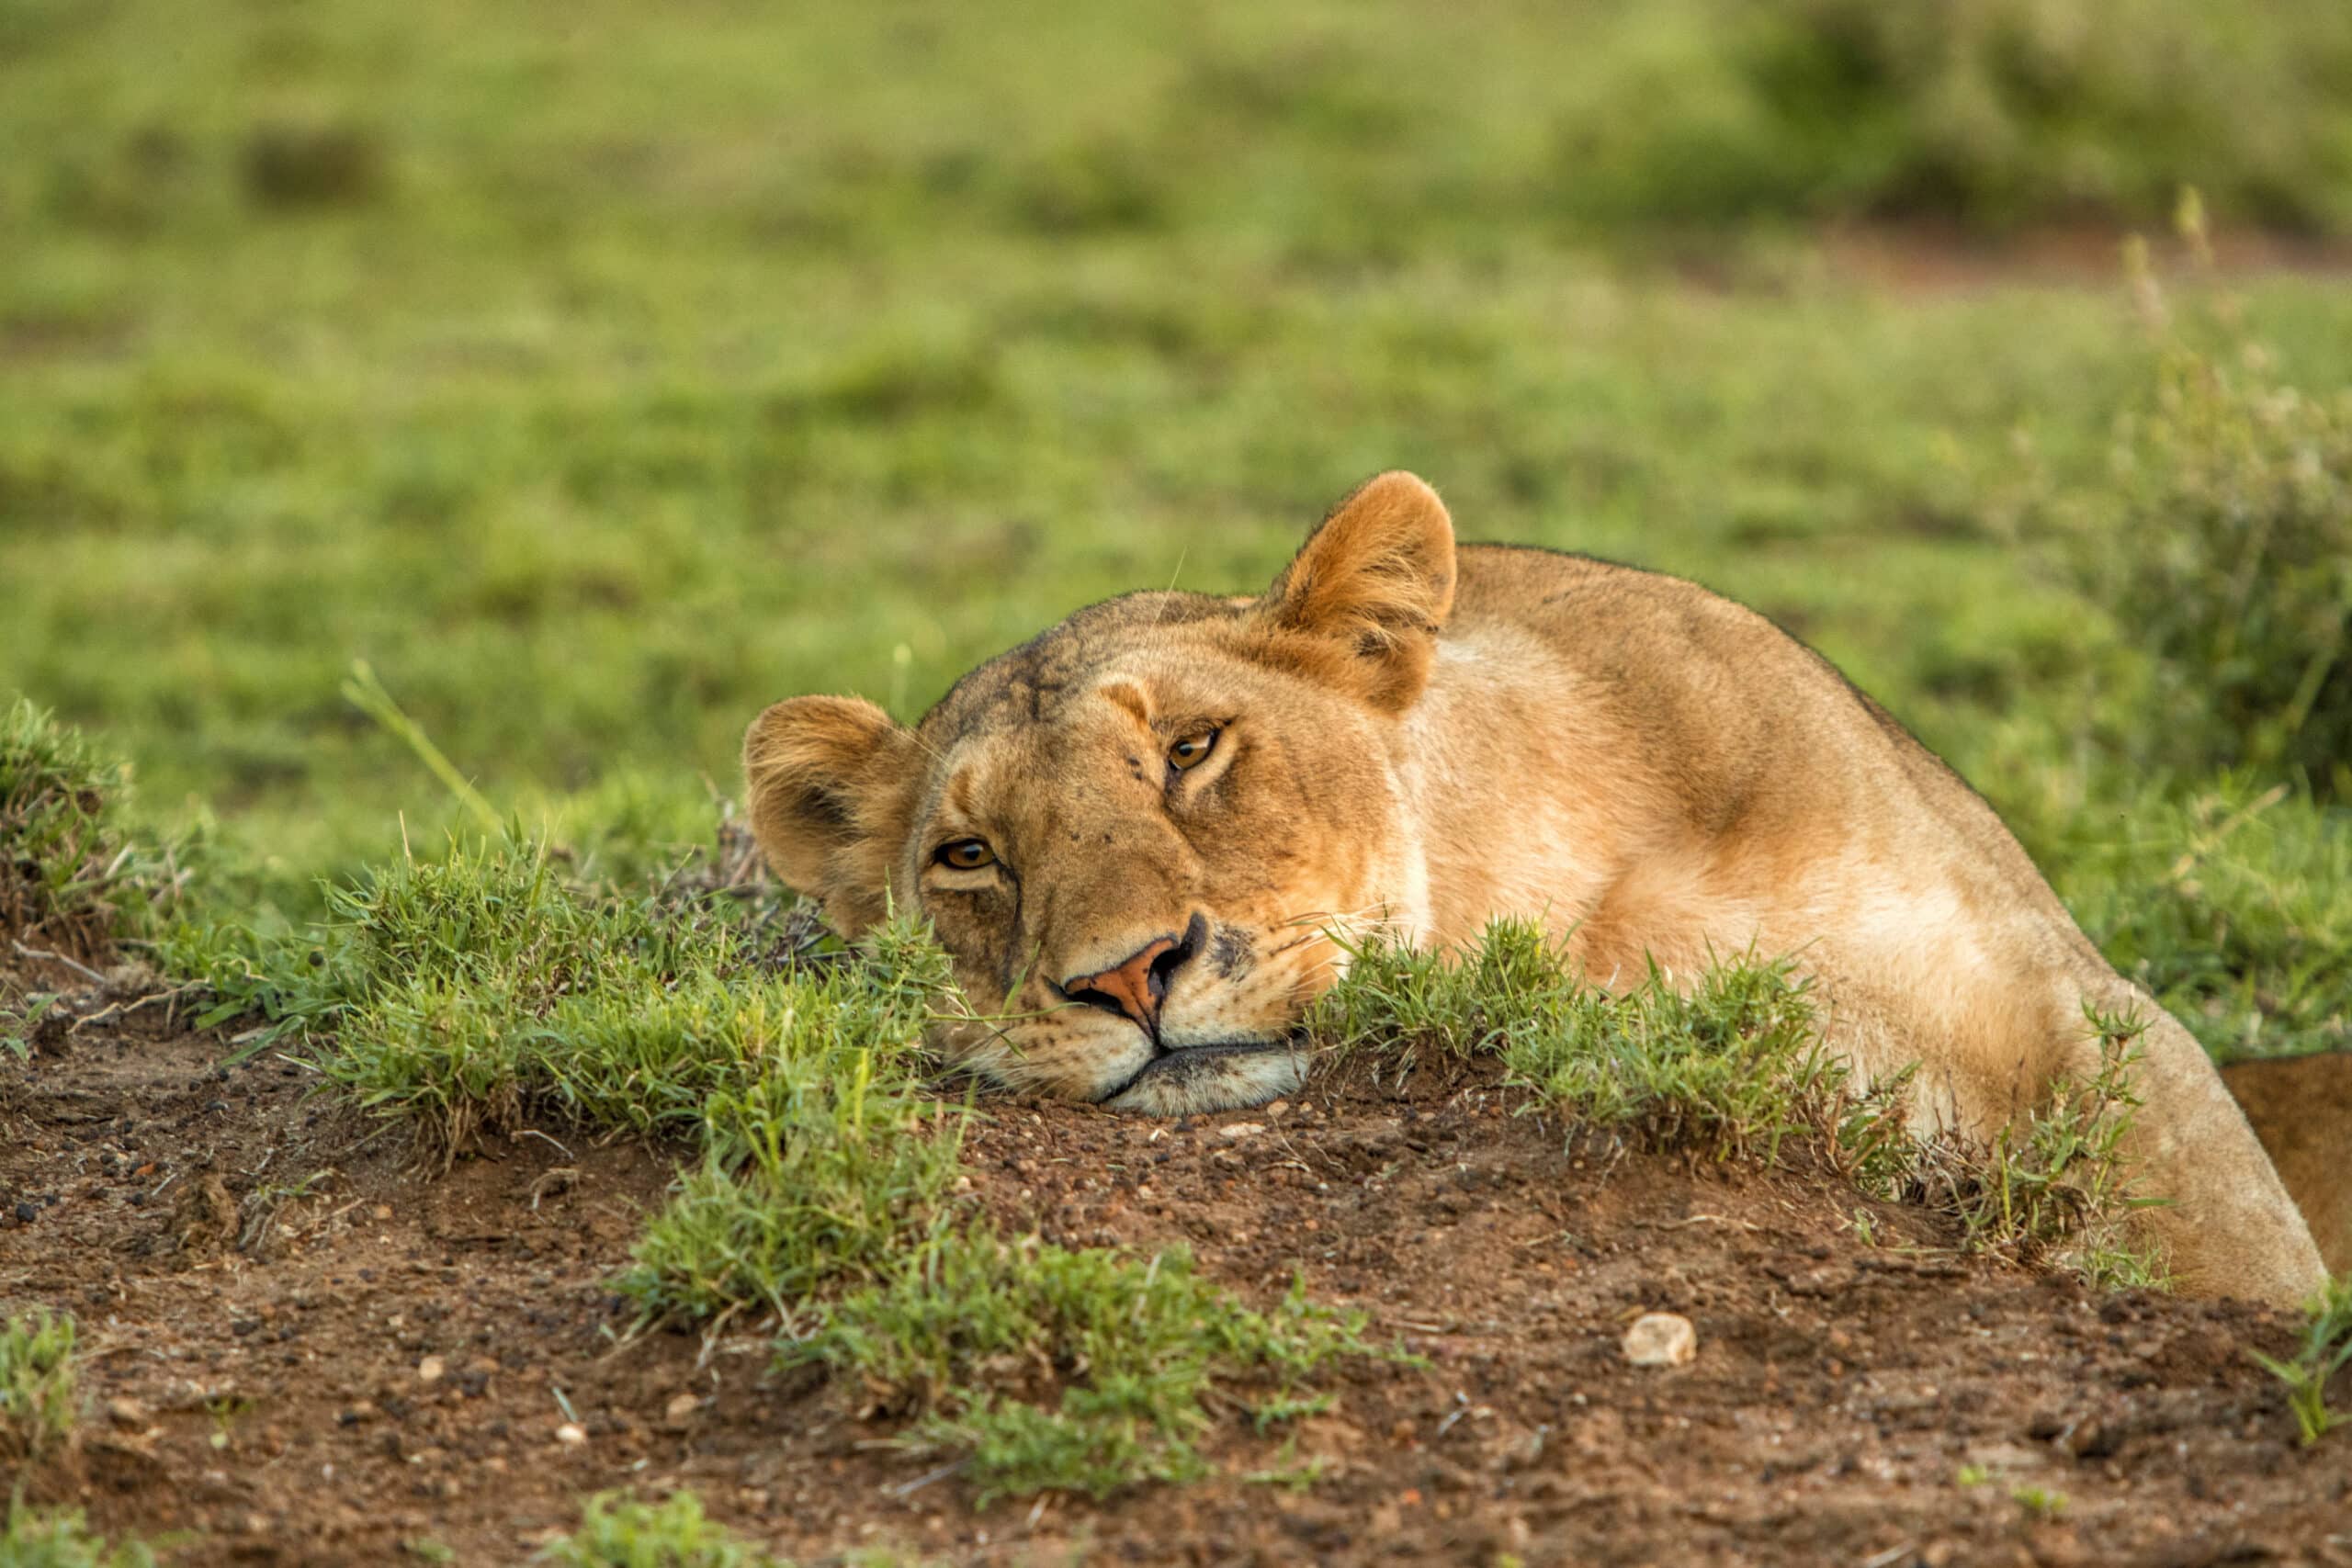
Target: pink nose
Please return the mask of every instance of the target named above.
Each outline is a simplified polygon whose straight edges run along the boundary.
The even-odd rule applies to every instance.
[[[1160,962],[1166,955],[1177,952],[1179,944],[1170,938],[1159,938],[1113,969],[1065,980],[1062,989],[1072,998],[1122,1013],[1156,1038],[1161,1002],[1166,991],[1168,976],[1176,965]]]

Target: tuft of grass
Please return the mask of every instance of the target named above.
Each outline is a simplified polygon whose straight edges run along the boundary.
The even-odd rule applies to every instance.
[[[29,1465],[67,1441],[77,1418],[74,1362],[75,1327],[72,1318],[36,1309],[0,1321],[0,1456],[16,1464]]]
[[[1808,986],[1787,963],[1743,959],[1712,964],[1684,986],[1655,965],[1635,984],[1614,995],[1582,982],[1555,942],[1532,920],[1506,919],[1491,925],[1477,944],[1459,953],[1421,953],[1385,943],[1356,950],[1349,974],[1318,1005],[1309,1028],[1342,1054],[1374,1045],[1402,1072],[1427,1051],[1459,1059],[1483,1053],[1501,1056],[1511,1080],[1587,1122],[1633,1134],[1655,1145],[1694,1146],[1719,1159],[1746,1156],[1775,1160],[1789,1135],[1812,1132],[1838,1144],[1846,1103],[1846,1074],[1823,1048]],[[1869,1142],[1859,1122],[1849,1131],[1858,1152]]]
[[[2333,1408],[2326,1400],[2329,1382],[2352,1360],[2352,1274],[2333,1280],[2311,1305],[2301,1345],[2291,1359],[2282,1361],[2256,1352],[2248,1352],[2283,1383],[2304,1445],[2314,1445],[2336,1427],[2352,1421],[2352,1413]]]
[[[1455,1062],[1484,1054],[1506,1052],[1519,1036],[1556,1014],[1574,989],[1556,943],[1533,920],[1502,919],[1489,926],[1475,947],[1441,954],[1379,940],[1349,948],[1350,970],[1319,1001],[1307,1027],[1319,1042],[1343,1057],[1371,1049],[1399,1076],[1412,1071],[1425,1052]]]
[[[36,1041],[44,1032],[44,1021],[53,1019],[58,995],[52,992],[30,992],[0,1003],[0,1051],[22,1060],[30,1057]],[[62,1021],[51,1026],[62,1027]]]
[[[1337,1314],[1310,1304],[1297,1286],[1270,1313],[1250,1309],[1197,1274],[1181,1249],[1141,1259],[1102,1249],[1071,1250],[978,1229],[939,1236],[878,1281],[824,1306],[813,1332],[781,1344],[784,1365],[816,1363],[859,1376],[884,1407],[919,1417],[899,1444],[911,1451],[953,1456],[977,1487],[981,1501],[1059,1489],[1100,1497],[1136,1482],[1189,1480],[1206,1472],[1196,1441],[1211,1426],[1211,1393],[1236,1400],[1225,1384],[1274,1382],[1277,1394],[1258,1407],[1272,1420],[1312,1407],[1283,1393],[1334,1356],[1371,1354],[1361,1314]]]
[[[2069,1497],[2062,1492],[2032,1484],[2020,1484],[2011,1487],[2009,1495],[2026,1517],[2039,1520],[2050,1520],[2062,1517],[2070,1505]]]
[[[20,1499],[12,1498],[0,1526],[0,1563],[8,1568],[155,1568],[156,1556],[145,1543],[131,1540],[112,1543],[90,1531],[79,1510],[38,1510],[24,1506]]]
[[[571,1568],[789,1568],[786,1561],[764,1552],[707,1517],[697,1495],[682,1490],[657,1506],[609,1493],[594,1495],[583,1505],[581,1527],[541,1551],[539,1560]]]
[[[512,835],[500,842],[454,843],[439,860],[409,855],[327,891],[328,919],[307,934],[220,945],[202,960],[222,1001],[204,1021],[250,1010],[271,1021],[266,1040],[292,1035],[308,1048],[324,1077],[372,1111],[407,1122],[446,1164],[483,1130],[511,1132],[536,1119],[589,1130],[688,1136],[715,1116],[750,1143],[757,1109],[713,1110],[715,1095],[769,1095],[788,1080],[795,1106],[863,1052],[887,1065],[866,1069],[889,1086],[909,1082],[931,998],[945,978],[944,957],[909,927],[878,939],[876,962],[775,966],[776,932],[723,894],[668,898],[567,882],[545,846]]]
[[[743,1309],[767,1307],[788,1319],[797,1304],[820,1283],[875,1275],[889,1258],[937,1234],[956,1177],[968,1108],[942,1102],[927,1088],[919,1032],[948,979],[947,960],[925,927],[901,917],[870,933],[856,956],[822,961],[792,979],[738,979],[727,993],[741,1007],[764,1006],[772,1039],[742,1058],[743,1071],[707,1095],[697,1118],[705,1156],[648,1226],[616,1289],[638,1303],[644,1320],[722,1320]]]
[[[2027,1265],[2066,1267],[2098,1289],[2163,1288],[2166,1279],[2158,1258],[2132,1233],[2131,1216],[2152,1201],[2132,1196],[2120,1147],[2140,1101],[2132,1089],[2132,1071],[2143,1022],[2088,1008],[2086,1017],[2100,1041],[2100,1066],[2088,1080],[2061,1079],[2044,1103],[2021,1122],[2003,1128],[1985,1150],[1940,1145],[1920,1150],[1905,1182],[1914,1194],[1958,1218],[1971,1250],[1998,1252]]]
[[[871,1276],[909,1247],[936,1235],[958,1168],[966,1112],[926,1097],[903,1065],[863,1052],[782,1059],[757,1083],[712,1097],[705,1114],[710,1154],[683,1179],[667,1206],[650,1222],[616,1288],[649,1319],[721,1320],[745,1308],[766,1307],[786,1318],[814,1288],[840,1277]]]
[[[159,860],[128,836],[121,824],[121,806],[130,785],[127,765],[101,754],[77,728],[59,723],[52,715],[19,695],[0,711],[0,936],[81,961],[103,956],[118,937],[141,930],[153,907],[172,886]]]

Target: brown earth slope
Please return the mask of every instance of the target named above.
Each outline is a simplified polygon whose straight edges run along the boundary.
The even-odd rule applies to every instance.
[[[975,1511],[956,1475],[889,1448],[855,1387],[770,1372],[763,1334],[635,1337],[605,1283],[671,1174],[663,1150],[526,1136],[432,1179],[413,1172],[399,1140],[306,1097],[307,1070],[271,1055],[222,1069],[223,1040],[178,1027],[168,1000],[95,1017],[138,996],[75,994],[28,1063],[0,1065],[0,1303],[63,1306],[82,1320],[93,1413],[77,1451],[31,1478],[36,1496],[81,1503],[107,1529],[185,1536],[182,1563],[523,1562],[598,1488],[694,1486],[726,1520],[808,1562],[880,1544],[953,1562],[2102,1563],[2352,1563],[2352,1439],[2300,1448],[2275,1383],[2245,1352],[2287,1348],[2294,1324],[2261,1308],[2115,1296],[1949,1252],[1951,1236],[1923,1213],[1864,1202],[1816,1174],[1713,1169],[1576,1145],[1481,1077],[1422,1077],[1402,1099],[1341,1073],[1283,1109],[1171,1124],[1004,1100],[969,1144],[970,1204],[1069,1245],[1192,1246],[1211,1275],[1262,1303],[1301,1271],[1317,1300],[1358,1305],[1428,1364],[1370,1363],[1336,1375],[1336,1407],[1305,1424],[1290,1451],[1229,1418],[1211,1441],[1222,1478],[1091,1502],[1057,1496]],[[1661,1371],[1624,1364],[1620,1333],[1645,1308],[1688,1314],[1701,1338],[1694,1363]],[[1243,1477],[1316,1461],[1322,1479],[1299,1490]]]
[[[2222,1069],[2224,1080],[2246,1113],[2292,1196],[2303,1211],[2332,1272],[2352,1272],[2352,1053],[2334,1052],[2296,1058],[2243,1061]]]

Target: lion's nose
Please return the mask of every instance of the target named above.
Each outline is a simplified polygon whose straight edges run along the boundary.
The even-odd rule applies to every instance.
[[[1090,1004],[1126,1016],[1157,1040],[1161,1005],[1172,976],[1198,950],[1206,921],[1195,915],[1183,938],[1159,937],[1111,969],[1067,978],[1061,987],[1072,1000]]]

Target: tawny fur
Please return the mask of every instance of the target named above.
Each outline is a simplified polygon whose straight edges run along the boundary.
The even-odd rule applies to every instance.
[[[1379,927],[1417,944],[1462,944],[1503,914],[1544,920],[1599,985],[1634,979],[1652,961],[1688,975],[1720,954],[1792,955],[1820,985],[1829,1043],[1866,1077],[1913,1066],[1919,1121],[1984,1141],[2099,1065],[2085,1004],[2146,1019],[2130,1154],[2144,1192],[2169,1200],[2147,1220],[2182,1289],[2296,1303],[2324,1280],[2311,1235],[2236,1105],[2190,1034],[2104,963],[1985,803],[1826,662],[1752,612],[1685,581],[1573,556],[1493,545],[1460,547],[1436,493],[1410,474],[1385,474],[1343,501],[1263,597],[1144,592],[1092,607],[968,675],[911,730],[854,698],[801,698],[769,708],[746,738],[752,824],[774,866],[854,935],[895,903],[933,920],[974,1015],[947,1042],[1001,1081],[1129,1109],[1171,1112],[1250,1105],[1296,1087],[1305,1066],[1292,1036],[1304,1009],[1342,972],[1347,935]],[[1108,1007],[1084,983],[1164,943],[1183,945],[1151,973],[1156,1015]],[[1180,771],[1169,748],[1199,734],[1215,736],[1207,760]],[[993,861],[957,870],[939,851],[978,839]]]

